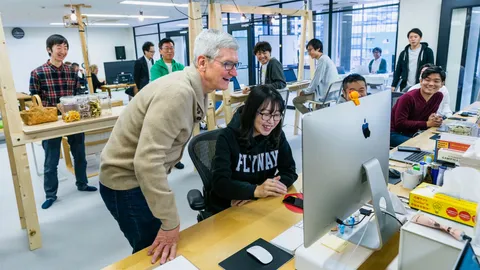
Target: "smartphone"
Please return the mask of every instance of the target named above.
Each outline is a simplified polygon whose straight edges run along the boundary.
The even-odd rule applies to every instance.
[[[292,196],[289,196],[283,200],[284,203],[292,205],[297,207],[303,209],[303,199]]]
[[[398,151],[407,152],[421,152],[421,149],[417,147],[400,146],[397,147]]]

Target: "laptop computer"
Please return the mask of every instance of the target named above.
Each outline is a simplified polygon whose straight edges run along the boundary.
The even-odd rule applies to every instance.
[[[293,69],[286,69],[282,72],[284,72],[284,74],[287,84],[291,84],[295,82],[297,82],[297,77]]]
[[[471,244],[471,240],[467,240],[465,245],[458,258],[453,269],[456,270],[480,270],[480,264],[477,257]]]
[[[412,164],[417,164],[424,160],[422,158],[426,155],[432,154],[432,152],[427,151],[415,152],[401,151],[397,151],[390,154],[389,159],[401,162]]]

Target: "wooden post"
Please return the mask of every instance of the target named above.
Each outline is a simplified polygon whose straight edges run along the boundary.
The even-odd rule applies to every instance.
[[[297,75],[298,81],[302,81],[304,78],[304,72],[305,54],[305,50],[306,36],[307,30],[306,28],[308,20],[308,16],[302,16],[302,25],[300,38],[299,51],[299,56],[298,77]],[[294,135],[297,135],[298,133],[300,122],[300,112],[297,110],[295,110],[294,132]],[[299,96],[301,92],[301,90],[297,90],[297,96]]]
[[[209,7],[209,17],[208,15],[209,23],[209,29],[216,29],[222,32],[222,23],[221,8],[220,4],[216,4],[213,0],[210,0]],[[207,126],[208,130],[212,130],[216,128],[215,107],[216,100],[215,91],[208,95],[209,100],[208,104],[207,117]]]
[[[33,250],[41,247],[41,236],[31,179],[30,175],[27,152],[24,144],[13,146],[13,141],[16,137],[11,135],[22,133],[22,123],[17,104],[16,93],[9,59],[7,49],[3,25],[0,17],[0,64],[0,100],[0,108],[4,125],[4,130],[14,185],[17,204],[20,219],[21,227],[27,229],[27,236],[29,240],[29,249]]]
[[[189,32],[188,30],[189,38],[189,52],[190,66],[194,66],[196,59],[194,59],[194,52],[195,40],[197,36],[203,29],[202,18],[201,7],[199,2],[194,2],[191,0],[189,0],[188,12],[189,16]],[[194,136],[200,133],[200,128],[199,124],[194,126],[193,135]],[[208,111],[207,114],[208,116]]]
[[[314,38],[313,19],[312,11],[310,9],[308,12],[307,24],[308,34],[308,39],[310,40]],[[314,59],[310,57],[310,78],[313,79],[315,71],[315,64]],[[305,49],[305,46],[303,46],[303,49]]]
[[[87,76],[86,75],[90,94],[91,93],[94,93],[96,89],[93,88],[93,83],[92,83],[90,67],[88,56],[88,51],[86,38],[85,33],[85,24],[84,24],[81,12],[80,7],[84,5],[80,4],[78,5],[72,5],[75,9],[78,25],[78,29],[82,48],[82,52]]]

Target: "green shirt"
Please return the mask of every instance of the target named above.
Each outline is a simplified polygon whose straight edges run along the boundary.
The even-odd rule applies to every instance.
[[[167,66],[163,60],[164,59],[159,59],[159,60],[155,62],[150,71],[151,75],[151,81],[153,81],[159,78],[168,74],[169,74],[169,72]],[[184,69],[184,65],[181,64],[172,59],[172,72],[179,71]]]

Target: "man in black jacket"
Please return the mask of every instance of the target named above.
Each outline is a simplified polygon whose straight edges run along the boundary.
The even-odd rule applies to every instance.
[[[391,87],[393,92],[400,82],[400,90],[406,87],[416,85],[419,81],[420,67],[427,63],[434,64],[434,57],[432,49],[428,48],[428,43],[421,41],[423,35],[420,29],[414,28],[407,33],[409,43],[401,53],[398,59]]]
[[[134,80],[137,87],[139,91],[150,82],[150,70],[154,63],[153,57],[155,53],[155,45],[151,42],[145,42],[142,47],[142,50],[144,55],[135,61],[134,70]]]
[[[258,73],[259,85],[270,85],[278,90],[286,88],[286,81],[283,70],[283,65],[275,58],[271,56],[272,47],[269,43],[264,41],[260,41],[255,45],[254,49],[254,53],[261,65]],[[248,87],[243,90],[244,94],[251,90]]]

